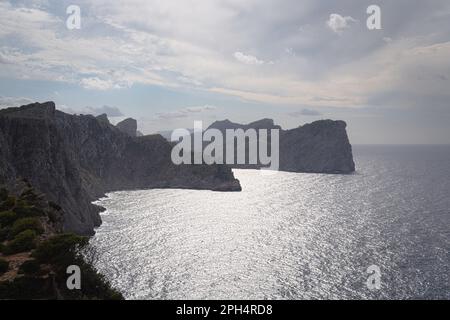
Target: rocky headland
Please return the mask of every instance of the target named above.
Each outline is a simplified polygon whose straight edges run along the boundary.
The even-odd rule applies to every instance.
[[[289,130],[284,130],[279,126],[274,124],[273,119],[264,119],[248,124],[241,124],[232,122],[228,120],[214,122],[208,129],[212,128],[220,130],[224,135],[227,129],[240,129],[244,130],[253,129],[267,129],[269,134],[268,136],[269,144],[271,139],[270,134],[270,129],[279,129],[279,170],[289,172],[312,173],[341,174],[349,174],[355,171],[355,164],[353,158],[351,145],[346,130],[346,124],[344,121],[322,120],[308,124]],[[262,165],[237,165],[233,167],[244,168],[260,168]],[[224,146],[224,156],[227,150]]]
[[[18,179],[25,178],[39,191],[45,193],[49,200],[59,204],[65,212],[62,223],[64,230],[84,235],[92,235],[95,227],[101,224],[100,214],[101,209],[91,203],[111,191],[158,188],[184,188],[223,191],[241,191],[241,186],[228,166],[220,165],[209,166],[205,165],[174,165],[170,159],[172,144],[159,135],[139,136],[134,121],[127,120],[118,127],[112,125],[105,115],[97,117],[89,115],[70,115],[57,110],[53,101],[0,110],[0,185],[9,185]]]

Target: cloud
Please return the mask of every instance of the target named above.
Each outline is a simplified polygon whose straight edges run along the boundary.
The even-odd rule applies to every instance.
[[[115,82],[111,80],[103,80],[97,77],[93,77],[91,78],[87,78],[81,79],[80,83],[84,88],[88,89],[104,91],[104,90],[119,89],[125,88],[131,86],[128,84]]]
[[[184,118],[186,118],[189,116],[188,113],[179,111],[172,111],[174,112],[170,112],[158,113],[156,115],[157,119],[168,120]]]
[[[215,110],[217,109],[217,107],[209,105],[203,105],[205,106],[201,106],[189,107],[185,109],[188,112],[192,113],[196,113]]]
[[[20,97],[10,97],[0,96],[0,109],[4,108],[13,107],[17,107],[33,103],[34,101],[28,98]]]
[[[247,55],[241,52],[235,52],[234,55],[235,59],[240,62],[249,65],[260,65],[264,64],[264,61],[260,60],[254,56],[250,55]]]
[[[96,116],[103,114],[105,114],[109,117],[123,117],[124,115],[119,108],[105,105],[101,107],[93,107],[89,106],[82,108],[73,108],[63,105],[60,106],[56,108],[66,113],[73,114],[88,114]]]
[[[205,91],[213,96],[231,95],[245,101],[260,102],[264,104],[321,107],[331,106],[353,108],[365,106],[375,97],[390,91],[401,92],[403,103],[408,104],[410,94],[418,92],[424,97],[433,97],[437,91],[449,96],[448,90],[442,88],[450,85],[448,74],[438,74],[449,68],[447,44],[450,22],[444,13],[450,12],[448,0],[437,0],[431,5],[424,1],[412,0],[407,7],[388,1],[383,3],[383,10],[397,19],[383,19],[383,33],[368,32],[364,24],[352,27],[352,37],[335,37],[333,32],[340,34],[357,20],[352,17],[363,17],[365,12],[364,5],[342,4],[339,8],[347,15],[331,14],[330,6],[318,1],[304,0],[298,6],[298,0],[277,1],[273,0],[210,0],[198,6],[195,0],[176,1],[136,0],[81,0],[83,16],[82,29],[75,32],[65,29],[65,12],[53,1],[48,1],[48,5],[33,6],[34,1],[0,1],[0,77],[4,79],[25,79],[68,83],[92,90],[108,91],[130,87],[134,84],[159,86],[177,90]],[[251,48],[265,59],[240,51],[230,54],[230,48]],[[324,18],[329,16],[328,27],[324,28]],[[183,118],[184,112],[170,116]],[[299,32],[299,24],[306,26]]]
[[[325,23],[327,23],[328,27],[336,33],[340,33],[344,30],[348,28],[350,24],[356,22],[356,20],[350,16],[348,16],[344,17],[338,14],[334,13],[329,15],[329,20]]]
[[[289,115],[293,117],[310,116],[320,116],[323,114],[316,110],[306,109],[306,108],[299,111],[290,112]]]
[[[212,111],[217,109],[217,107],[209,105],[206,105],[202,106],[195,106],[177,110],[169,112],[157,113],[156,116],[159,119],[170,120],[175,119],[186,118],[192,115],[192,114],[196,114],[204,112]]]

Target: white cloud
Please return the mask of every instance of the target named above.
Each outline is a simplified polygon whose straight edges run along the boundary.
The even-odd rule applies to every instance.
[[[102,80],[96,77],[92,77],[94,78],[85,78],[80,81],[80,83],[83,87],[87,89],[102,90],[106,90],[114,88],[114,84],[109,80]]]
[[[209,105],[206,105],[202,106],[198,106],[185,108],[187,112],[196,113],[215,110],[217,109],[217,107]]]
[[[326,23],[331,30],[338,34],[349,27],[351,23],[357,22],[356,21],[356,20],[350,16],[348,16],[344,17],[338,14],[334,13],[329,15],[329,19]]]
[[[157,113],[157,118],[160,119],[168,120],[175,119],[186,118],[192,115],[192,114],[196,114],[215,110],[217,109],[217,107],[209,105],[205,105],[203,106],[197,106],[189,107],[169,112]]]
[[[105,105],[100,107],[94,107],[88,106],[81,108],[74,108],[64,105],[59,105],[61,106],[57,106],[57,109],[63,112],[70,114],[87,114],[97,116],[102,114],[106,114],[109,117],[123,117],[124,115],[119,108]]]
[[[22,97],[10,97],[0,96],[0,109],[4,108],[13,107],[18,107],[24,105],[30,104],[34,102],[34,101],[28,98]]]
[[[305,108],[305,109],[300,110],[298,111],[290,112],[289,115],[293,117],[303,117],[301,116],[314,117],[320,116],[322,115],[319,111]]]
[[[91,78],[87,78],[81,79],[80,83],[83,87],[87,89],[97,90],[101,90],[120,89],[130,87],[131,85],[130,83],[118,82],[114,82],[113,80],[107,79],[109,80],[104,80],[97,77],[93,77]]]
[[[240,62],[245,64],[252,65],[260,65],[264,64],[264,61],[260,60],[254,56],[250,55],[247,55],[241,52],[235,52],[234,55],[235,59]]]
[[[304,0],[301,6],[293,5],[294,1],[256,0],[212,0],[196,6],[196,0],[175,1],[129,0],[83,0],[82,4],[89,16],[84,17],[82,29],[74,33],[65,29],[64,16],[58,17],[57,9],[47,11],[38,7],[24,8],[22,1],[13,5],[4,1],[0,2],[0,77],[67,82],[94,90],[112,90],[129,87],[134,84],[155,85],[231,95],[246,100],[272,104],[318,106],[357,107],[366,104],[372,95],[391,90],[402,90],[406,98],[409,92],[419,92],[431,96],[437,92],[447,94],[448,90],[442,88],[450,83],[442,73],[450,67],[448,59],[448,45],[435,35],[424,36],[425,32],[408,42],[399,34],[387,45],[377,38],[378,48],[366,36],[348,39],[333,37],[324,29],[323,16],[330,12],[316,1]],[[332,14],[327,24],[333,32],[340,33],[357,20],[351,17]],[[230,48],[254,48],[264,59],[239,51],[230,56]],[[298,33],[298,25],[302,19],[309,23]],[[366,51],[358,49],[363,41],[370,42]],[[171,117],[184,117],[186,112],[176,111]],[[350,47],[346,41],[354,42]]]

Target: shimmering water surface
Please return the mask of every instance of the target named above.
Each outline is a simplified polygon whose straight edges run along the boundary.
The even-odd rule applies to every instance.
[[[450,268],[450,146],[358,146],[353,149],[358,173],[351,175],[335,175],[280,173],[267,177],[254,170],[235,170],[235,175],[241,182],[244,191],[237,193],[183,190],[158,190],[115,192],[97,202],[108,210],[102,216],[104,222],[90,242],[97,253],[97,266],[126,297],[132,299],[355,299],[450,298],[449,274]],[[377,265],[381,270],[381,290],[371,291],[366,287],[367,267]]]

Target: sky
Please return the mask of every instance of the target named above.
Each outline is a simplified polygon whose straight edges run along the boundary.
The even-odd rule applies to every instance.
[[[127,117],[137,118],[139,130],[146,134],[177,128],[192,128],[194,120],[202,120],[205,127],[214,121],[228,119],[235,122],[246,123],[268,117],[287,129],[321,119],[339,119],[347,122],[350,141],[354,144],[450,144],[450,0],[370,0],[337,1],[327,0],[197,0],[28,0],[8,1],[0,0],[0,108],[23,105],[32,102],[55,101],[58,109],[69,113],[98,114],[107,113],[113,124]],[[372,4],[381,8],[381,30],[369,30],[366,24],[368,18],[367,9]],[[80,8],[80,29],[67,28],[67,21],[71,16],[66,9],[73,4]]]

